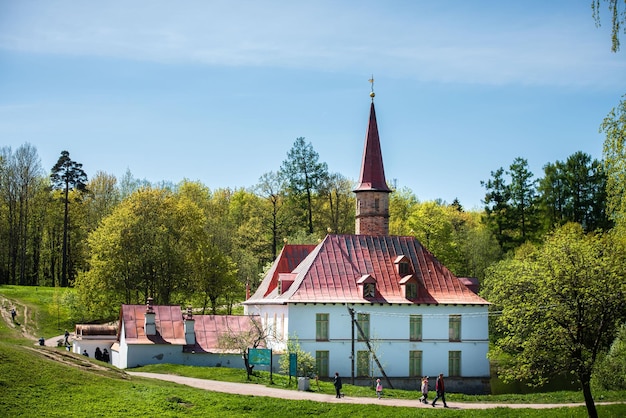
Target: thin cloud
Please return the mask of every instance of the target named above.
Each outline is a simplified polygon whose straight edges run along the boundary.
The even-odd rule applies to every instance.
[[[608,54],[607,39],[598,32],[590,34],[585,25],[593,26],[591,15],[583,24],[582,18],[538,16],[503,16],[481,17],[479,13],[467,16],[465,11],[428,9],[425,5],[399,2],[399,9],[380,3],[363,3],[317,2],[313,5],[294,2],[185,2],[183,8],[170,2],[111,1],[88,6],[74,2],[47,2],[22,2],[4,7],[4,19],[0,21],[0,49],[41,54],[82,55],[172,63],[197,63],[213,66],[271,67],[329,71],[363,71],[381,72],[431,82],[484,84],[491,85],[510,84],[624,87],[626,64],[622,54]]]

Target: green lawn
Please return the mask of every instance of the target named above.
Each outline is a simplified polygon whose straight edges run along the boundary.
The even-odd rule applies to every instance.
[[[125,416],[152,416],[169,417],[179,416],[228,417],[233,416],[256,417],[291,417],[303,415],[366,417],[407,417],[416,415],[416,409],[373,405],[338,404],[233,395],[209,392],[167,382],[131,377],[124,372],[78,355],[63,352],[65,362],[54,361],[43,354],[60,353],[55,349],[35,346],[33,341],[22,338],[19,329],[0,321],[0,416],[44,416],[48,417],[87,416],[118,417]],[[503,408],[487,410],[449,410],[430,408],[420,408],[419,413],[424,416],[473,417],[586,417],[586,409],[582,407],[541,410]],[[54,290],[0,286],[0,294],[28,305],[44,330],[42,335],[51,336],[56,332],[54,309],[48,309],[48,303],[54,300]],[[579,402],[583,399],[578,392],[556,392],[547,394],[470,397],[454,394],[448,394],[449,401],[488,402]],[[245,371],[225,368],[203,368],[168,365],[158,366],[148,366],[134,370],[154,371],[221,380],[246,382]],[[598,406],[599,415],[603,417],[626,417],[626,405]],[[345,385],[344,392],[349,396],[373,396],[372,389]],[[385,396],[414,399],[417,395],[415,391],[386,390]],[[274,374],[273,385],[294,391],[295,385],[288,387],[286,377]],[[250,384],[270,384],[268,373],[258,373]],[[626,399],[626,393],[598,393],[607,400]],[[329,382],[320,382],[319,392],[334,393]],[[69,323],[69,318],[58,318],[61,324]],[[317,385],[312,381],[312,390],[317,391]]]

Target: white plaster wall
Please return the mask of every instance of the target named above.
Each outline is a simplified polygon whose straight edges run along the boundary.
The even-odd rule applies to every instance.
[[[286,347],[286,340],[291,332],[289,329],[288,309],[287,305],[252,305],[247,307],[247,315],[259,315],[264,329],[271,331],[267,349],[270,348],[277,352],[282,352]]]
[[[463,377],[489,377],[489,363],[486,357],[488,346],[487,306],[436,305],[429,306],[393,305],[355,305],[355,312],[370,313],[370,337],[378,341],[373,342],[374,348],[387,375],[391,377],[407,377],[409,370],[409,350],[422,350],[422,373],[430,375],[442,373],[448,376],[448,351],[461,351],[461,372]],[[329,350],[329,372],[331,376],[336,371],[345,376],[351,375],[351,331],[350,316],[345,305],[299,304],[289,306],[289,334],[297,334],[303,349],[310,352],[314,355],[316,350]],[[315,342],[315,323],[316,313],[329,313],[329,342]],[[422,314],[422,341],[418,342],[409,341],[409,318],[410,314]],[[451,314],[461,314],[461,342],[449,342],[449,318]],[[355,341],[355,351],[367,350],[366,343]],[[380,373],[374,362],[372,369],[376,375]],[[359,339],[355,329],[355,340]]]

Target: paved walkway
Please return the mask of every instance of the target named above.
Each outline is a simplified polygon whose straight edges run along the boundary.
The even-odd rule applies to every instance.
[[[426,405],[414,400],[385,398],[379,399],[373,397],[369,398],[361,397],[345,397],[338,399],[332,394],[328,394],[273,388],[262,385],[216,381],[203,379],[164,374],[127,371],[128,375],[163,380],[211,391],[242,395],[274,397],[283,399],[304,400],[309,400],[318,402],[364,404],[375,404],[419,408],[433,408],[430,404]],[[559,404],[509,404],[475,403],[447,402],[450,409],[484,409],[505,407],[510,408],[528,408],[539,409],[584,406],[584,403]],[[436,408],[443,408],[443,404],[439,401]]]

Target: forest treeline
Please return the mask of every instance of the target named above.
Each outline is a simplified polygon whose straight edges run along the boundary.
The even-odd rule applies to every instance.
[[[285,243],[316,243],[328,233],[354,234],[354,182],[338,173],[331,173],[310,142],[297,138],[281,166],[275,171],[262,174],[257,184],[247,188],[211,190],[200,182],[185,180],[178,184],[153,184],[134,178],[130,170],[119,180],[113,175],[98,171],[89,179],[81,164],[72,160],[68,151],[62,151],[58,162],[48,170],[42,167],[36,149],[28,143],[15,150],[5,147],[0,152],[0,283],[49,286],[76,286],[90,296],[87,306],[109,313],[122,303],[143,303],[148,293],[159,303],[193,302],[206,308],[243,299],[246,283],[254,289],[264,271]],[[493,170],[490,178],[482,182],[485,192],[483,211],[465,211],[460,202],[420,201],[411,189],[394,190],[390,204],[390,234],[414,236],[457,275],[483,278],[487,268],[525,242],[538,242],[557,226],[570,222],[580,223],[586,231],[611,228],[612,222],[607,211],[606,187],[607,181],[603,163],[582,152],[577,152],[564,160],[546,164],[542,178],[535,178],[524,158],[516,158],[509,167]]]

